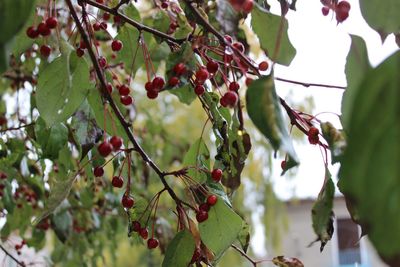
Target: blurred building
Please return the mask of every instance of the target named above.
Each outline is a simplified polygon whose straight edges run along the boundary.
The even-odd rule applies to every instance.
[[[290,257],[295,257],[299,259],[303,262],[305,267],[383,267],[388,266],[381,261],[374,248],[367,237],[359,238],[361,230],[358,225],[352,221],[346,207],[345,201],[343,197],[337,197],[334,204],[335,220],[334,224],[335,228],[334,234],[331,241],[325,246],[324,251],[320,253],[320,244],[318,241],[310,247],[307,246],[316,238],[312,228],[311,215],[311,211],[314,200],[309,199],[286,203],[289,222],[289,228],[283,238],[284,255]]]

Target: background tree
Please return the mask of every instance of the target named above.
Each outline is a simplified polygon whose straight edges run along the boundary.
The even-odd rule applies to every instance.
[[[16,234],[23,238],[11,251],[0,245],[4,252],[21,267],[29,264],[18,258],[22,247],[28,246],[40,251],[47,243],[52,242],[51,259],[28,263],[37,265],[80,266],[139,264],[151,266],[223,265],[225,253],[235,251],[239,257],[257,267],[261,262],[247,255],[250,236],[249,219],[252,209],[243,205],[242,177],[249,177],[260,187],[259,193],[270,207],[280,208],[269,183],[262,178],[260,165],[268,165],[278,150],[283,156],[282,175],[300,163],[292,143],[292,130],[306,136],[310,145],[319,146],[324,153],[326,172],[324,184],[312,210],[313,227],[322,249],[332,236],[334,184],[329,173],[329,160],[341,163],[339,188],[345,196],[352,217],[368,235],[382,258],[391,266],[399,266],[400,230],[397,221],[400,213],[399,160],[400,127],[398,123],[400,54],[396,52],[376,68],[369,66],[364,40],[354,35],[346,66],[348,84],[343,100],[341,120],[344,130],[335,129],[329,122],[322,122],[312,115],[291,106],[275,93],[273,69],[275,64],[289,65],[297,53],[287,36],[288,24],[285,15],[296,10],[296,1],[280,1],[281,15],[271,14],[268,1],[239,0],[223,1],[106,1],[101,0],[29,1],[1,0],[0,71],[2,75],[0,93],[0,148],[1,208],[5,223],[0,233],[3,241]],[[381,1],[360,1],[364,18],[384,39],[390,34],[399,34],[400,26],[397,16],[400,6],[397,0]],[[323,0],[321,6],[322,15],[331,15],[339,24],[347,19],[351,6],[347,1]],[[268,60],[257,62],[251,57],[248,31],[254,32]],[[278,266],[303,266],[299,259],[278,256],[267,260]],[[125,263],[118,253],[127,249],[122,239],[135,243],[138,253]],[[284,81],[310,86],[339,87],[334,85],[309,84],[278,78]],[[261,160],[254,151],[267,155]],[[242,25],[250,22],[251,28]]]

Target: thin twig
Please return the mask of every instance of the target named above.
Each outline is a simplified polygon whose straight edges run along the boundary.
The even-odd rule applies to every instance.
[[[232,244],[231,247],[235,249],[237,251],[250,262],[251,262],[251,264],[255,267],[257,266],[257,261],[256,261],[251,258],[243,251],[235,245]]]
[[[280,81],[294,84],[301,85],[305,87],[321,87],[332,88],[341,89],[345,90],[346,88],[345,86],[329,85],[326,84],[310,83],[303,82],[291,80],[278,77],[274,77],[274,79]]]
[[[34,125],[36,123],[32,122],[34,123],[31,123],[23,125],[16,127],[14,127],[3,129],[0,130],[0,133],[7,132],[7,131],[20,130],[20,129]]]
[[[23,267],[27,266],[22,262],[21,262],[15,257],[7,250],[0,244],[0,249],[9,257],[18,265]]]

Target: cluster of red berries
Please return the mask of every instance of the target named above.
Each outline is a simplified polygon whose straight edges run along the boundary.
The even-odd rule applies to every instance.
[[[315,127],[310,127],[309,131],[308,132],[308,140],[310,144],[318,144],[319,142],[319,130]]]
[[[147,96],[149,99],[153,99],[157,98],[160,91],[164,88],[165,84],[165,82],[163,78],[158,76],[155,76],[152,81],[148,81],[145,85],[145,89],[147,92]]]
[[[148,237],[148,231],[146,226],[142,227],[140,222],[138,221],[133,221],[132,224],[132,230],[140,235],[142,239],[146,240]],[[156,238],[152,237],[147,240],[147,245],[149,249],[153,249],[158,247],[159,246],[159,242]]]
[[[238,12],[242,12],[246,14],[251,13],[251,12],[253,8],[254,4],[253,0],[229,0],[230,3],[234,9]]]
[[[127,106],[132,104],[134,100],[130,94],[130,89],[127,85],[121,84],[123,85],[117,85],[116,87],[118,90],[120,97],[120,101],[123,105]],[[107,88],[109,92],[112,91],[112,87],[110,83],[107,87]]]
[[[58,24],[57,18],[55,17],[49,17],[45,20],[38,24],[37,29],[33,26],[28,27],[26,31],[27,36],[30,38],[34,39],[38,37],[40,35],[44,37],[50,35],[51,31],[51,30],[56,28]],[[43,44],[40,48],[40,52],[42,56],[47,58],[50,55],[51,51],[51,47],[47,45]]]
[[[187,68],[185,64],[181,62],[181,63],[176,64],[173,69],[173,71],[175,75],[170,78],[168,82],[169,86],[173,87],[179,84],[180,81],[179,78],[180,77],[185,74],[186,74],[187,70]]]
[[[18,255],[21,255],[21,249],[22,249],[25,244],[26,246],[26,241],[24,240],[22,240],[20,244],[17,244],[13,247],[15,247],[15,251],[16,250]]]
[[[348,18],[350,9],[351,9],[351,5],[346,1],[342,1],[338,3],[334,2],[330,0],[325,0],[321,2],[323,2],[322,13],[326,17],[332,9],[335,13],[336,15],[336,19],[338,23],[340,23],[344,21]]]
[[[215,205],[217,203],[218,199],[216,195],[209,195],[206,200],[206,202],[199,205],[199,209],[196,212],[196,220],[200,223],[206,221],[208,218],[208,213],[211,207]]]
[[[51,225],[49,221],[49,218],[47,217],[44,219],[36,226],[37,228],[42,230],[45,231],[49,229]]]
[[[117,136],[112,136],[109,141],[106,140],[99,144],[98,149],[99,154],[103,157],[107,157],[112,151],[118,151],[121,147],[123,142],[122,138],[121,138]]]
[[[37,202],[38,198],[36,193],[26,185],[23,185],[16,189],[16,190],[13,196],[15,200],[16,202],[17,200],[17,208],[22,208],[25,203],[32,205],[32,208],[35,209],[37,208]]]

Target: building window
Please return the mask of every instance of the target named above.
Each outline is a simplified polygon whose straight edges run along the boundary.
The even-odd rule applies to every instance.
[[[361,264],[361,255],[359,237],[360,239],[358,226],[350,219],[337,219],[337,234],[338,238],[339,258],[339,264],[344,266],[348,265]]]

